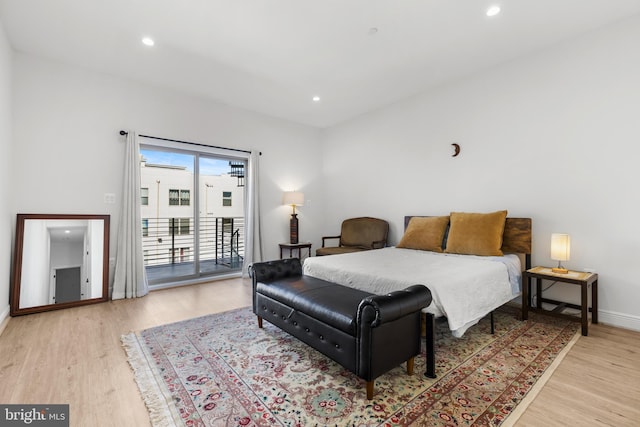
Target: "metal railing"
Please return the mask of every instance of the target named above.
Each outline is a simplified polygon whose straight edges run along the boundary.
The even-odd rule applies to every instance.
[[[195,262],[195,242],[194,217],[188,218],[150,218],[143,220],[142,228],[143,232],[143,257],[145,266],[153,266]],[[244,217],[222,217],[202,216],[199,223],[199,262],[213,262],[233,268],[240,268],[244,255]]]

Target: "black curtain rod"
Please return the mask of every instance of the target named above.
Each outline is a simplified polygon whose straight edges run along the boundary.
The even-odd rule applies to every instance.
[[[213,146],[204,144],[185,141],[178,140],[139,134],[138,137],[141,137],[159,140],[174,142],[193,145],[198,146],[228,150],[246,153],[251,153],[251,151],[239,149],[229,148],[217,146]],[[120,130],[119,134],[123,136],[128,135],[128,131]],[[259,155],[262,155],[262,152],[259,152]]]

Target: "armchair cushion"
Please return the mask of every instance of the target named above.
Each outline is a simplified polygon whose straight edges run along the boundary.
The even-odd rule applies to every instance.
[[[316,256],[333,255],[346,253],[350,253],[369,250],[369,248],[366,249],[361,247],[341,246],[335,246],[331,247],[326,247],[320,248],[316,250]]]

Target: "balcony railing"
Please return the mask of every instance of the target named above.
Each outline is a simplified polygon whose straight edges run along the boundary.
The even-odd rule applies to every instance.
[[[195,263],[195,239],[194,218],[149,218],[142,221],[144,262],[145,266],[152,266],[173,265],[181,263]],[[213,263],[231,268],[240,268],[244,257],[244,217],[222,217],[204,216],[199,218],[199,263]]]

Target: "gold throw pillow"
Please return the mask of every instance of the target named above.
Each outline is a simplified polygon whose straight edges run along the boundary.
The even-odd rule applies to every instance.
[[[499,256],[503,255],[501,249],[507,210],[490,213],[474,213],[452,212],[450,215],[450,227],[445,252],[449,253],[479,255],[486,256]]]
[[[396,247],[401,248],[424,250],[438,252],[442,252],[442,246],[444,234],[449,221],[449,216],[441,216],[437,217],[415,217],[411,218],[403,236],[401,240]]]

